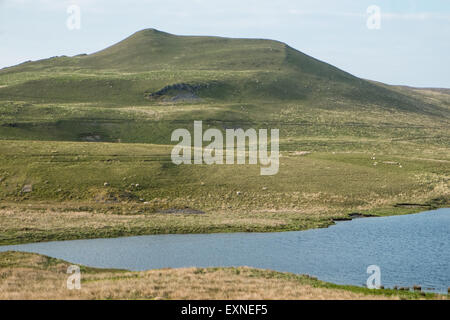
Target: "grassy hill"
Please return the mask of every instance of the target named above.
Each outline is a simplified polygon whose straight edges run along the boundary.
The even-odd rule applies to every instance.
[[[153,132],[161,127],[161,122],[179,121],[189,123],[196,119],[212,122],[230,122],[255,127],[268,122],[280,127],[286,122],[312,123],[309,116],[331,112],[349,112],[362,123],[373,113],[394,114],[399,111],[408,114],[413,125],[419,122],[414,116],[432,118],[439,125],[445,126],[449,117],[449,104],[423,100],[410,92],[363,80],[299,52],[280,42],[268,40],[236,39],[205,37],[176,36],[151,29],[138,32],[115,45],[94,54],[71,57],[57,57],[23,64],[0,70],[0,97],[4,124],[0,132],[4,138],[24,138],[81,141],[84,135],[100,136],[102,141],[167,143],[167,131],[161,136]],[[129,125],[131,120],[146,120],[143,125]],[[169,103],[184,104],[174,109],[163,107]],[[180,83],[188,88],[167,90]],[[171,131],[175,128],[168,122],[164,127]],[[166,115],[155,120],[155,113]],[[280,120],[280,115],[287,112],[288,116]],[[334,117],[325,121],[337,122]]]
[[[316,103],[324,102],[329,98],[339,98],[348,103],[375,103],[381,107],[422,112],[438,113],[436,106],[424,104],[406,95],[355,77],[326,63],[319,61],[277,41],[253,39],[234,39],[214,37],[177,36],[151,29],[147,29],[136,33],[115,45],[91,55],[81,55],[73,57],[58,57],[26,63],[0,71],[2,89],[0,93],[1,98],[16,97],[32,101],[49,102],[109,102],[118,105],[131,102],[141,104],[149,103],[144,98],[145,94],[158,91],[168,85],[181,82],[199,86],[198,96],[213,101],[291,101],[304,100]],[[328,107],[333,108],[333,102],[327,102]]]
[[[256,39],[232,39],[215,37],[177,36],[147,28],[114,45],[94,54],[52,58],[26,63],[0,70],[0,159],[1,243],[12,243],[37,240],[177,232],[253,231],[294,230],[330,225],[332,218],[346,218],[350,212],[364,212],[379,215],[410,212],[432,207],[449,205],[450,93],[448,89],[421,89],[387,85],[358,78],[276,41]],[[204,120],[204,127],[227,128],[279,128],[282,157],[279,175],[271,177],[260,176],[257,166],[175,166],[170,160],[170,133],[177,128],[192,128],[193,120]],[[182,213],[186,207],[206,213],[196,215]]]

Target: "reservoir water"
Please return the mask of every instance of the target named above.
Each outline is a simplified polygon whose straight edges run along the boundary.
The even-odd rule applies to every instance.
[[[175,235],[157,235],[102,239],[63,241],[6,246],[0,246],[0,251],[14,250],[39,253],[71,262],[95,267],[118,268],[133,270],[143,270],[161,268],[228,266],[245,266],[312,275],[322,280],[340,284],[365,285],[368,276],[366,268],[370,265],[380,266],[381,276],[381,284],[387,287],[421,285],[424,290],[445,293],[450,285],[450,209],[446,208],[409,215],[355,219],[351,221],[339,222],[328,228],[294,232],[262,233],[191,234]]]

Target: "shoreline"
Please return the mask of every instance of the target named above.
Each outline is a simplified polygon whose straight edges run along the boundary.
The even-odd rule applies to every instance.
[[[306,274],[300,274],[289,272],[278,271],[267,269],[255,268],[251,267],[252,270],[259,270],[265,272],[271,272],[275,273],[279,276],[281,274],[290,274],[296,276],[305,277],[319,281],[321,283],[325,283],[327,288],[333,287],[334,288],[344,288],[352,291],[352,288],[357,288],[362,289],[369,290],[363,286],[332,283],[320,280],[317,277]],[[422,294],[427,294],[441,296],[446,296],[448,300],[448,294],[445,294],[445,291],[434,291],[426,289],[425,287],[423,292],[420,288],[418,292],[415,291],[415,285],[412,284],[406,287],[399,287],[395,286],[392,288],[385,288],[383,287],[381,292],[387,292],[390,294],[395,294],[399,292],[410,292]],[[113,270],[134,273],[163,270],[171,269],[172,270],[183,270],[188,268],[182,267],[168,268],[160,268],[141,270],[132,270],[126,269],[106,268],[109,270]],[[29,252],[30,251],[21,251],[19,247],[17,251],[13,248],[8,248],[7,251],[0,251],[0,257],[12,253],[24,253],[42,256],[42,254]],[[196,267],[191,268],[210,270],[222,269],[224,270],[233,269],[233,267],[208,267],[204,268]],[[366,213],[366,215],[357,215],[353,214],[350,220],[357,219],[364,217],[369,217]],[[437,208],[433,209],[412,213],[409,214],[417,214],[437,210],[443,208]],[[85,268],[104,269],[102,268],[92,267],[82,266]],[[48,258],[59,260],[61,259],[54,257]],[[88,239],[75,239],[78,240],[90,240]],[[245,268],[245,266],[241,266],[237,268]],[[3,261],[2,262],[0,258],[0,267]],[[294,233],[299,231],[290,231]],[[371,215],[371,217],[379,217]],[[300,231],[306,231],[305,229]]]
[[[279,299],[291,300],[316,299],[436,299],[444,300],[448,299],[450,295],[418,291],[386,289],[371,289],[357,286],[332,284],[307,275],[246,267],[184,268],[177,268],[155,269],[143,271],[130,271],[119,269],[109,269],[95,268],[79,265],[82,273],[81,284],[81,290],[68,290],[61,284],[66,282],[67,275],[65,270],[71,263],[39,254],[10,251],[0,252],[0,271],[5,268],[10,272],[5,278],[13,277],[8,287],[2,291],[3,298],[12,299],[160,299],[168,300],[175,299],[193,299],[256,300]],[[31,286],[32,290],[19,290],[13,291],[14,283],[19,279],[28,279],[31,274],[35,274],[29,281],[36,282],[36,274],[45,275],[44,280]],[[178,286],[164,290],[161,281],[170,283],[177,282],[184,282],[182,289]],[[204,293],[193,289],[203,287]],[[221,286],[223,290],[216,290],[217,285]],[[130,292],[127,288],[133,288],[134,292]]]
[[[152,235],[175,234],[204,234],[227,233],[262,233],[281,232],[304,231],[312,229],[327,228],[334,225],[338,222],[369,217],[379,217],[401,215],[414,214],[426,211],[430,211],[448,207],[447,203],[440,205],[434,205],[430,199],[428,204],[423,204],[405,208],[402,204],[397,204],[389,208],[376,208],[359,212],[353,211],[342,216],[336,216],[330,215],[324,219],[317,221],[308,221],[313,219],[305,218],[307,225],[284,224],[275,226],[262,226],[254,228],[243,225],[217,225],[213,226],[203,225],[196,226],[195,224],[179,229],[169,225],[161,230],[158,225],[154,225],[153,228],[143,229],[144,228],[127,229],[125,224],[121,229],[113,226],[106,230],[100,230],[105,233],[98,233],[98,230],[82,230],[81,233],[67,233],[63,230],[59,233],[53,233],[46,236],[37,232],[32,232],[26,233],[14,239],[0,239],[0,246],[27,244],[45,242],[77,240],[107,239],[112,238]],[[175,219],[186,217],[202,219],[202,215],[166,214],[156,213],[152,213],[143,217],[166,217]],[[69,211],[63,214],[70,214],[73,212]]]

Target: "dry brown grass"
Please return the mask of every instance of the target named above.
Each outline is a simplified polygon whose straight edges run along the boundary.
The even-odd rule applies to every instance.
[[[0,253],[0,299],[245,299],[398,299],[402,294],[404,298],[409,293],[400,293],[393,295],[371,294],[363,289],[356,289],[362,292],[356,292],[349,287],[326,288],[326,283],[309,277],[245,267],[233,268],[205,268],[165,269],[140,272],[134,272],[115,270],[98,269],[82,267],[82,282],[80,290],[68,290],[66,286],[67,276],[66,271],[70,263],[36,254],[13,252]]]
[[[329,225],[334,212],[330,210],[318,212],[318,210],[284,212],[275,210],[263,212],[219,212],[200,214],[157,214],[153,213],[131,214],[120,214],[91,211],[79,211],[78,206],[72,207],[68,203],[51,206],[51,210],[45,205],[33,205],[33,207],[21,206],[0,209],[0,243],[4,244],[53,240],[110,237],[115,237],[129,235],[135,235],[169,233],[192,233],[234,231],[282,231],[288,229],[305,229]]]

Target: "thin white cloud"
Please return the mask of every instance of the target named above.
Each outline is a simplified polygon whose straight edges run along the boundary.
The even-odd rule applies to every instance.
[[[383,12],[381,9],[381,18],[388,20],[405,20],[414,21],[437,20],[450,20],[450,14],[445,14],[429,12],[407,13],[401,13]],[[287,12],[292,15],[315,16],[324,16],[347,17],[351,17],[364,18],[369,15],[365,12],[351,12],[327,11],[308,11],[302,10],[292,9]]]
[[[289,14],[296,15],[300,15],[321,16],[327,16],[348,17],[365,17],[366,15],[365,13],[351,12],[342,12],[330,10],[331,11],[308,11],[302,10],[292,9],[288,11]]]
[[[427,12],[413,13],[383,13],[383,11],[381,15],[383,19],[394,20],[424,21],[427,20],[450,20],[450,14],[443,14]]]

